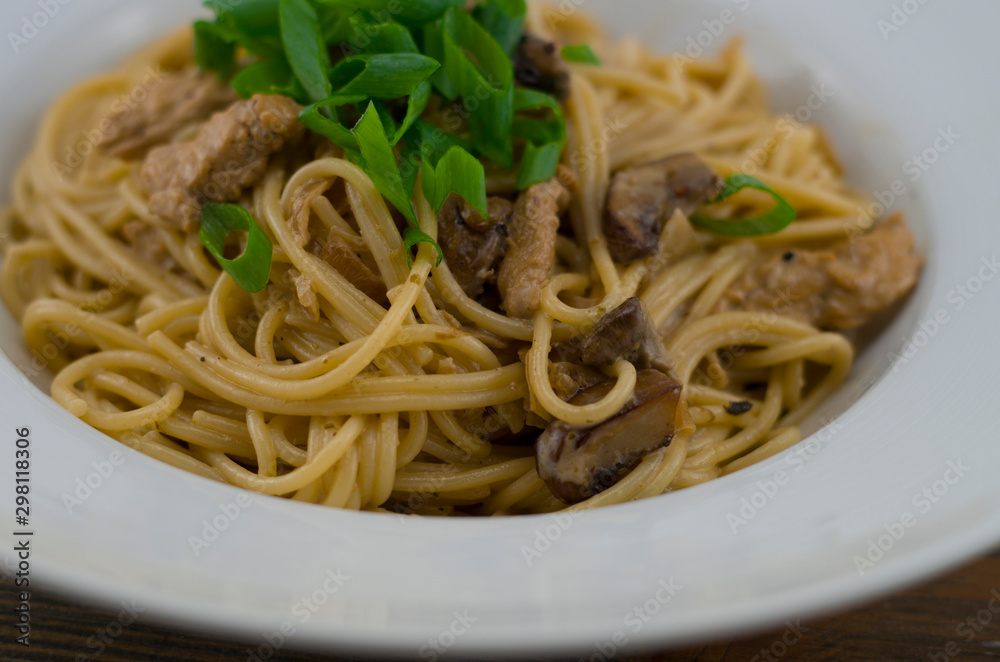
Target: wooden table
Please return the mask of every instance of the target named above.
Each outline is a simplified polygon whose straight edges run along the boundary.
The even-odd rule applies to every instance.
[[[1000,660],[1000,551],[939,579],[847,613],[804,623],[800,639],[787,648],[781,638],[792,641],[797,637],[783,630],[750,638],[724,641],[684,651],[637,653],[622,659],[633,660],[692,662],[766,662],[802,660],[861,661],[885,660],[914,661],[957,661]],[[11,644],[15,597],[12,585],[0,585],[0,660],[135,662],[189,662],[244,661],[251,659],[246,645],[191,636],[144,624],[141,619],[119,632],[110,626],[119,616],[50,595],[33,594],[31,648]],[[270,660],[347,662],[347,658],[281,652]],[[106,646],[96,635],[100,632],[117,634]]]

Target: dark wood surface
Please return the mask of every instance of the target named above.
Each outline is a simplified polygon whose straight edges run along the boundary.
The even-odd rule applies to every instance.
[[[744,639],[726,640],[685,651],[636,653],[620,659],[632,661],[696,662],[853,661],[951,661],[1000,660],[1000,552],[969,564],[941,578],[846,613],[803,623],[801,635],[784,630]],[[12,643],[15,595],[11,584],[0,585],[0,660],[133,662],[150,661],[182,662],[252,661],[248,645],[179,633],[149,625],[141,618],[121,631],[108,625],[118,621],[118,614],[90,608],[77,602],[35,592],[32,596],[32,628],[30,649]],[[326,661],[346,662],[357,658],[312,655],[281,651],[270,661]],[[104,633],[111,643],[104,644],[97,634]]]

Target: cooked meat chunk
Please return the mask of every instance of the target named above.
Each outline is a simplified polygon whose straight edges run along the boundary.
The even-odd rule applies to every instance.
[[[883,223],[871,233],[838,243],[825,250],[793,250],[776,254],[738,280],[725,294],[719,305],[719,310],[773,311],[826,329],[847,330],[862,326],[874,315],[890,307],[913,289],[922,268],[922,260],[915,252],[913,238],[901,214],[897,214]]]
[[[723,182],[714,171],[692,154],[684,153],[634,167],[617,173],[613,178],[609,190],[603,226],[611,254],[615,261],[626,264],[651,256],[657,252],[661,232],[667,222],[679,208],[685,215],[690,215],[700,206],[716,198],[723,188]]]
[[[592,427],[578,428],[559,421],[551,423],[536,443],[536,456],[539,475],[556,497],[569,504],[581,502],[611,487],[620,480],[648,454],[669,444],[677,431],[688,432],[692,429],[680,383],[658,370],[646,370],[638,373],[635,392],[618,415],[603,423]],[[581,406],[599,401],[609,393],[614,385],[614,381],[607,381],[584,391],[570,401]]]
[[[238,102],[225,111],[215,115],[201,128],[196,139],[188,143],[166,145],[155,149],[149,154],[141,170],[140,183],[149,197],[150,210],[158,216],[175,223],[191,233],[199,227],[202,206],[209,202],[230,202],[238,199],[244,189],[257,183],[265,174],[269,157],[283,147],[286,142],[302,137],[305,129],[296,119],[300,108],[292,99],[281,96],[257,95],[248,100]]]
[[[387,291],[383,281],[351,248],[344,240],[334,234],[329,234],[320,245],[314,248],[314,252],[332,266],[352,284],[369,297],[379,303],[388,303]]]
[[[540,429],[529,426],[521,425],[515,433],[494,406],[456,411],[454,413],[459,424],[466,431],[477,436],[488,443],[515,446],[530,445],[542,433]]]
[[[633,297],[606,315],[587,333],[555,345],[551,354],[552,360],[598,367],[610,366],[620,359],[629,360],[640,370],[653,368],[666,373],[671,372],[666,352],[641,299]]]
[[[294,192],[291,202],[291,213],[288,222],[298,246],[304,246],[309,243],[311,236],[310,223],[313,215],[312,204],[313,200],[322,195],[332,186],[330,179],[317,178],[309,181],[302,185]]]
[[[128,160],[143,158],[150,148],[169,141],[181,128],[193,122],[206,119],[213,113],[229,106],[238,99],[231,87],[213,74],[200,72],[193,66],[182,71],[164,75],[161,80],[152,87],[143,101],[135,107],[115,106],[101,126],[109,125],[110,129],[104,133],[98,145],[105,153]]]
[[[497,269],[507,250],[507,225],[513,212],[513,204],[502,198],[492,198],[488,200],[487,218],[483,218],[474,208],[455,194],[447,199],[438,216],[439,242],[450,270],[467,295],[474,299],[482,294],[486,285],[496,283]]]
[[[306,246],[308,250],[328,263],[353,285],[375,301],[381,303],[387,303],[387,291],[383,281],[362,259],[345,240],[313,222],[313,200],[326,194],[334,182],[330,179],[318,178],[306,182],[295,191],[290,204],[291,212],[288,221],[296,241],[301,246]],[[303,301],[300,288],[300,301],[308,310],[310,301],[308,297]]]
[[[529,187],[517,200],[509,228],[509,245],[507,254],[501,265],[498,280],[498,285],[505,311],[512,317],[527,319],[532,316],[540,304],[542,290],[555,263],[555,246],[561,216],[570,203],[570,193],[557,177],[546,182]]]
[[[569,66],[559,53],[556,44],[530,34],[525,33],[513,58],[515,79],[524,86],[552,94],[560,101],[568,100],[571,90],[571,72]]]
[[[168,271],[179,265],[169,251],[159,229],[141,220],[134,219],[125,223],[122,229],[122,235],[144,262],[156,265]]]
[[[298,301],[314,321],[318,321],[320,316],[319,300],[314,287],[312,280],[295,269],[290,269],[289,275],[294,286]]]

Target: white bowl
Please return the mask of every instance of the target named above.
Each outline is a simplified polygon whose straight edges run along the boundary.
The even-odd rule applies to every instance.
[[[596,657],[632,646],[659,647],[768,627],[845,606],[924,578],[1000,542],[1000,452],[994,415],[1000,320],[1000,282],[992,283],[1000,237],[1000,189],[993,180],[1000,143],[1000,94],[993,82],[1000,46],[992,31],[1000,22],[1000,5],[982,0],[951,3],[790,0],[667,3],[594,0],[583,7],[605,17],[616,32],[637,34],[659,47],[688,47],[688,36],[716,48],[729,36],[742,32],[779,109],[794,111],[807,102],[814,84],[830,98],[811,118],[826,127],[855,184],[873,193],[889,191],[898,179],[909,191],[892,204],[909,212],[928,262],[923,281],[894,322],[860,358],[851,380],[812,422],[810,433],[835,414],[837,420],[802,444],[746,471],[662,498],[570,516],[444,521],[340,512],[247,493],[184,473],[119,446],[60,409],[18,369],[31,365],[13,320],[0,312],[0,412],[2,465],[13,465],[15,428],[31,429],[31,578],[45,586],[107,605],[134,601],[143,617],[246,640],[265,655],[270,645],[433,657],[445,648],[455,653],[564,652]],[[20,33],[26,21],[46,24],[0,59],[0,82],[8,92],[1,113],[0,181],[7,182],[29,146],[39,115],[62,90],[200,12],[196,0],[165,2],[7,0],[0,9],[2,31]],[[1,555],[6,569],[13,568],[13,469],[0,472]],[[215,520],[224,531],[197,555],[190,541]],[[64,498],[90,479],[93,493],[70,511]],[[925,152],[936,161],[915,183],[911,157]],[[959,136],[947,145],[938,136],[949,131]]]

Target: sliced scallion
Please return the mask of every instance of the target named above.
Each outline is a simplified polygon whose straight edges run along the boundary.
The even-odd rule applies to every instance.
[[[246,210],[237,204],[207,204],[203,209],[199,236],[202,243],[216,259],[223,270],[232,277],[235,283],[247,292],[256,293],[267,287],[269,281],[273,254],[273,246],[271,241]],[[225,258],[226,241],[229,233],[242,231],[247,232],[247,241],[242,256],[231,260]]]
[[[733,220],[713,218],[702,214],[695,214],[690,219],[692,224],[720,235],[734,237],[757,237],[777,233],[789,226],[797,217],[796,210],[778,194],[757,178],[742,173],[727,178],[723,190],[713,203],[723,202],[737,193],[747,188],[762,191],[774,199],[775,205],[770,211],[760,216]]]

